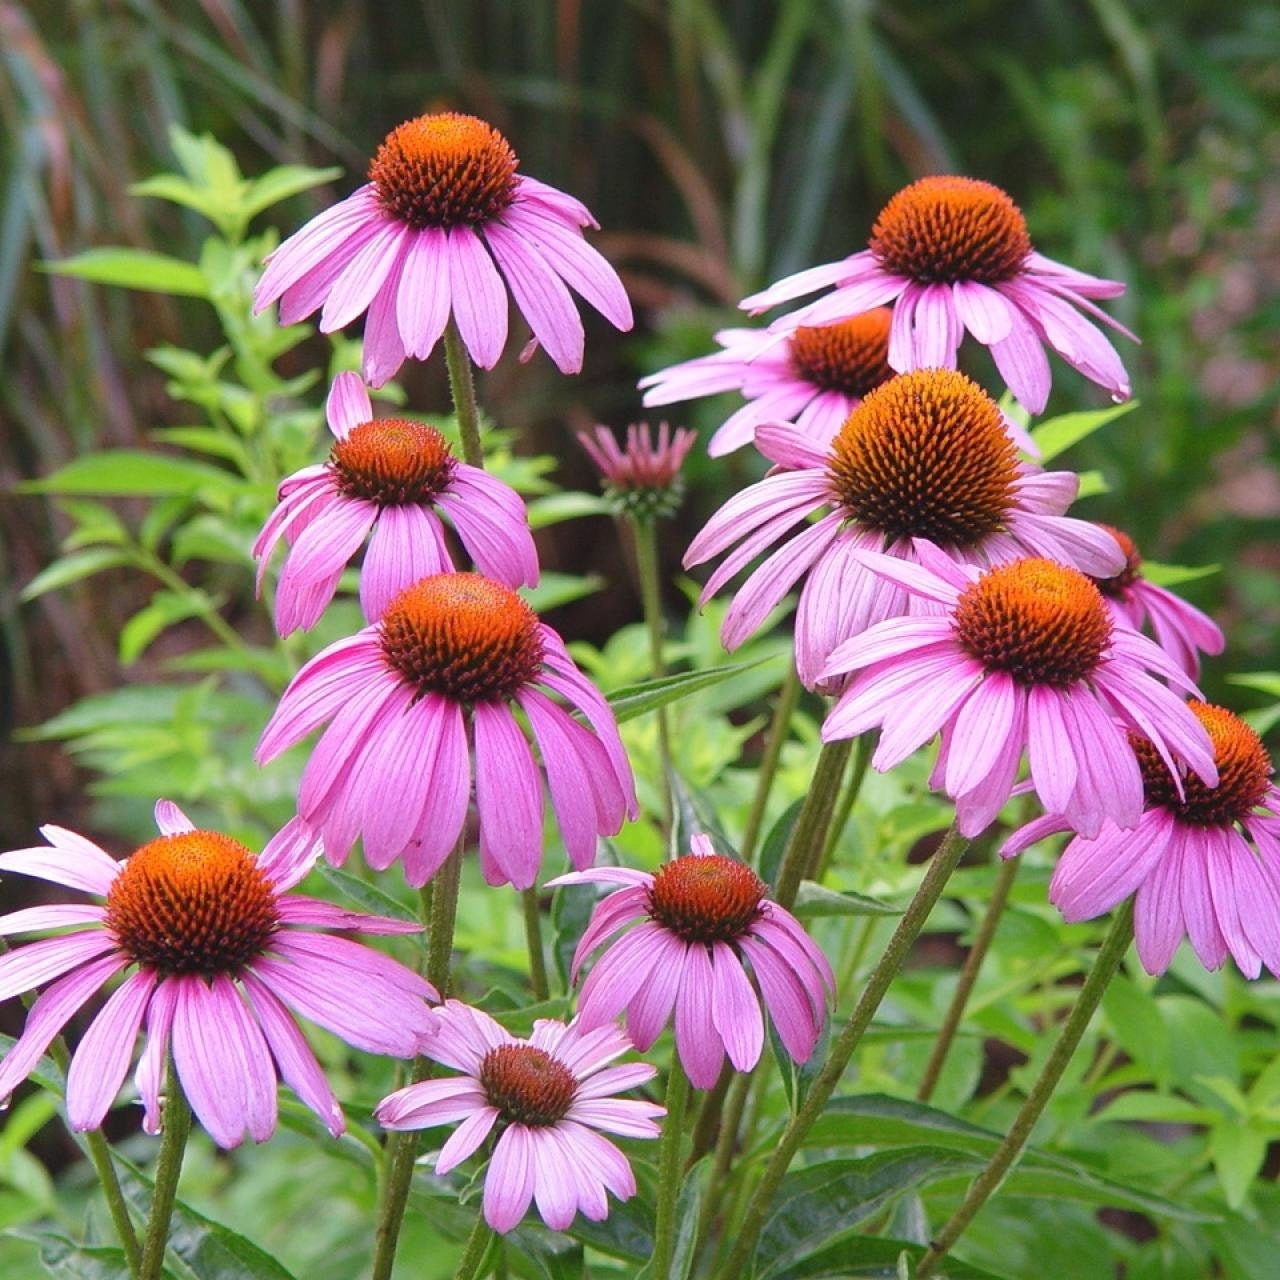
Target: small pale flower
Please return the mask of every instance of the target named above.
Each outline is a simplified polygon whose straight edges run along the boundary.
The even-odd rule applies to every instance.
[[[1123,559],[1112,537],[1089,522],[1063,516],[1078,490],[1078,478],[1071,472],[1043,472],[1020,461],[1007,421],[993,400],[966,376],[950,370],[929,369],[896,377],[867,394],[828,446],[818,446],[794,426],[768,423],[757,430],[756,446],[781,469],[732,497],[690,544],[683,563],[689,568],[736,546],[708,580],[701,596],[705,602],[759,554],[770,552],[738,590],[724,620],[721,638],[733,650],[759,627],[797,581],[804,575],[796,623],[796,668],[807,687],[825,689],[820,674],[834,646],[878,622],[901,614],[936,611],[932,603],[874,575],[859,555],[869,549],[916,562],[921,539],[940,546],[958,562],[986,566],[1029,555],[1046,556],[1101,575],[1119,571]]]
[[[799,1063],[810,1059],[826,1018],[828,998],[834,995],[834,977],[825,957],[792,914],[766,897],[767,887],[748,865],[714,852],[707,836],[694,836],[691,853],[666,863],[654,874],[618,867],[602,867],[553,879],[551,885],[598,883],[623,885],[597,906],[572,960],[574,981],[587,957],[620,930],[639,923],[600,955],[582,988],[578,1020],[586,1029],[609,1024],[625,1009],[629,1034],[642,1052],[650,1047],[673,1016],[677,1051],[693,1086],[706,1089],[716,1084],[726,1055],[738,1071],[750,1071],[760,1059],[764,1038],[763,1003],[787,1052]]]
[[[1142,572],[1142,558],[1132,538],[1121,530],[1105,525],[1099,525],[1115,538],[1127,560],[1121,572],[1113,576],[1094,578],[1114,616],[1140,631],[1149,620],[1157,642],[1192,679],[1198,678],[1200,667],[1199,654],[1219,655],[1225,647],[1225,639],[1221,630],[1210,617],[1169,590],[1146,579]]]
[[[410,419],[374,418],[367,390],[358,375],[349,372],[338,375],[327,398],[326,417],[335,440],[327,463],[298,471],[280,483],[279,503],[254,543],[259,592],[273,551],[283,538],[290,546],[277,587],[274,621],[281,636],[315,624],[333,597],[344,568],[372,532],[360,575],[360,599],[367,620],[376,622],[393,596],[422,577],[455,569],[437,510],[447,515],[465,549],[483,573],[512,587],[537,584],[539,570],[524,503],[510,486],[454,457],[447,441],[436,428]]]
[[[1085,315],[1095,318],[1137,342],[1133,335],[1092,302],[1123,294],[1125,285],[1077,271],[1035,252],[1021,211],[1000,187],[967,177],[929,175],[900,190],[878,214],[867,249],[840,261],[799,272],[742,301],[753,314],[834,284],[832,293],[773,322],[774,331],[836,322],[889,302],[894,304],[887,362],[900,373],[923,367],[953,367],[966,330],[990,350],[1001,375],[1016,398],[1033,414],[1044,409],[1052,382],[1045,345],[1119,401],[1130,397],[1130,381],[1113,346]]]
[[[488,883],[532,887],[542,861],[543,773],[566,848],[575,868],[592,865],[598,835],[615,833],[637,809],[632,775],[609,704],[575,666],[562,641],[513,590],[478,574],[452,573],[427,576],[393,598],[378,622],[326,648],[302,668],[285,691],[258,744],[257,760],[267,762],[327,722],[301,778],[298,813],[321,833],[327,858],[341,865],[359,835],[368,864],[379,871],[402,858],[408,883],[420,886],[433,876],[464,830],[472,788],[472,748],[481,866]],[[514,709],[518,708],[542,758],[538,766]],[[586,719],[589,729],[548,694],[556,695]]]
[[[672,433],[668,423],[662,422],[659,427],[655,443],[648,423],[632,424],[626,428],[625,447],[620,448],[611,429],[599,424],[592,434],[580,432],[577,439],[602,475],[605,495],[618,514],[641,520],[674,516],[684,495],[680,470],[696,437],[696,432],[681,428]]]
[[[76,1130],[99,1128],[124,1080],[140,1029],[146,1036],[136,1075],[147,1132],[157,1132],[161,1118],[160,1092],[170,1051],[184,1093],[201,1123],[221,1148],[236,1147],[247,1132],[257,1142],[271,1137],[277,1118],[277,1074],[336,1136],[344,1131],[343,1113],[292,1013],[302,1014],[354,1046],[372,1053],[411,1057],[435,1017],[424,1001],[437,998],[434,988],[411,970],[372,949],[326,930],[389,934],[416,931],[412,923],[353,912],[290,891],[306,876],[318,853],[315,837],[295,819],[257,855],[221,833],[196,829],[176,805],[161,800],[155,812],[161,835],[121,863],[86,838],[54,825],[40,829],[49,844],[0,854],[0,873],[25,874],[105,898],[105,903],[36,906],[0,917],[0,936],[58,928],[71,929],[0,955],[0,1000],[44,986],[29,1012],[23,1034],[0,1065],[0,1099],[7,1099],[69,1020],[115,976],[127,973],[88,1026],[70,1061],[66,1097],[69,1120]]]
[[[319,328],[328,334],[366,314],[363,373],[377,387],[394,375],[406,356],[427,359],[452,316],[474,362],[492,369],[505,347],[508,329],[508,289],[539,342],[564,374],[581,371],[585,331],[569,289],[575,290],[617,328],[628,331],[633,322],[629,300],[613,268],[583,238],[582,229],[598,225],[581,201],[518,172],[517,156],[501,133],[473,115],[445,113],[421,116],[401,124],[386,137],[369,167],[369,182],[304,226],[271,254],[253,299],[257,312],[279,299],[281,324],[294,324],[323,306]]]
[[[1280,791],[1271,780],[1272,765],[1257,734],[1235,714],[1221,707],[1193,701],[1189,708],[1207,732],[1214,748],[1219,783],[1212,787],[1182,768],[1172,775],[1150,740],[1134,737],[1147,805],[1136,828],[1122,830],[1108,819],[1094,837],[1076,836],[1061,854],[1050,883],[1049,898],[1070,922],[1102,915],[1136,891],[1134,922],[1139,959],[1149,974],[1164,973],[1184,935],[1206,968],[1218,969],[1230,953],[1246,977],[1258,978],[1263,965],[1280,977]],[[1006,843],[1001,854],[1010,857],[1048,835],[1070,828],[1052,813],[1021,828]]]
[[[709,456],[722,456],[750,443],[759,424],[781,420],[791,422],[819,446],[826,446],[864,396],[894,375],[886,360],[891,313],[884,307],[833,324],[801,328],[783,337],[765,330],[727,329],[714,335],[722,350],[671,366],[639,380],[645,406],[663,405],[733,391],[740,392],[748,401],[722,424],[708,443]]]
[[[1212,746],[1203,726],[1162,679],[1198,697],[1193,683],[1155,643],[1112,620],[1095,585],[1080,571],[1043,559],[1021,559],[978,574],[925,545],[921,565],[869,552],[860,553],[869,568],[890,582],[943,607],[937,615],[889,619],[835,649],[824,675],[856,674],[823,726],[824,741],[853,737],[877,726],[883,730],[872,763],[881,772],[892,768],[941,731],[941,745],[931,781],[955,800],[959,832],[974,837],[988,826],[1010,795],[1025,751],[1033,788],[1048,811],[1063,816],[1073,830],[1094,837],[1108,818],[1121,827],[1135,827],[1143,812],[1142,775],[1128,730],[1147,736],[1166,765],[1179,773],[1186,766],[1210,787],[1218,782]]]
[[[552,1230],[566,1230],[579,1212],[594,1222],[608,1217],[607,1192],[624,1201],[636,1193],[636,1181],[626,1156],[598,1130],[628,1138],[654,1138],[660,1133],[653,1121],[666,1113],[661,1105],[613,1096],[651,1080],[657,1071],[643,1062],[609,1066],[633,1045],[615,1025],[587,1032],[578,1024],[538,1020],[529,1039],[515,1038],[482,1011],[449,999],[439,1010],[435,1028],[422,1042],[421,1053],[463,1074],[412,1084],[380,1102],[374,1114],[385,1129],[412,1130],[458,1123],[436,1158],[436,1173],[449,1173],[497,1132],[484,1182],[483,1211],[488,1226],[504,1234],[518,1225],[533,1200],[542,1219]]]

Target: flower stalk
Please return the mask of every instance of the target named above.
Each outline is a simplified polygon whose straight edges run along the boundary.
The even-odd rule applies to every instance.
[[[982,1173],[975,1180],[958,1209],[938,1233],[915,1270],[916,1280],[925,1280],[934,1275],[944,1257],[1002,1181],[1022,1151],[1077,1048],[1110,981],[1114,977],[1133,938],[1133,901],[1131,897],[1119,910],[1045,1064],[1007,1134]]]
[[[933,856],[923,879],[874,969],[846,1026],[833,1043],[828,1060],[814,1079],[802,1104],[784,1130],[750,1202],[732,1251],[720,1273],[721,1280],[745,1275],[770,1204],[800,1144],[821,1113],[840,1080],[852,1056],[949,879],[970,843],[952,826]]]
[[[790,734],[790,723],[800,699],[802,687],[798,674],[792,661],[779,688],[769,729],[766,746],[757,772],[756,785],[738,854],[744,862],[751,862],[759,839],[769,798],[776,775],[783,747]]]
[[[162,1136],[153,1185],[152,1205],[139,1270],[140,1280],[160,1280],[178,1182],[191,1126],[191,1110],[181,1086],[171,1053],[167,1062]]]
[[[673,1257],[676,1226],[675,1209],[683,1174],[680,1160],[683,1132],[683,1123],[689,1090],[689,1081],[677,1054],[672,1057],[665,1100],[667,1114],[662,1127],[659,1155],[659,1176],[652,1275],[654,1280],[668,1280]]]
[[[840,785],[853,745],[852,738],[823,743],[809,789],[778,872],[774,898],[781,905],[790,909],[794,903],[802,880],[815,869],[825,844],[840,793]]]
[[[455,1272],[455,1280],[475,1280],[484,1273],[484,1265],[496,1236],[481,1214],[478,1218],[475,1226],[467,1242],[461,1259]]]

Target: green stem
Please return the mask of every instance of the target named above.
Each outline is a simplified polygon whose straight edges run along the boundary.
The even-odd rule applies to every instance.
[[[481,1213],[468,1240],[462,1257],[455,1272],[454,1280],[474,1280],[482,1274],[482,1268],[495,1236]]]
[[[100,1130],[90,1130],[84,1135],[91,1160],[97,1173],[109,1211],[127,1261],[131,1277],[138,1280],[141,1266],[141,1250],[111,1156],[109,1145]]]
[[[932,858],[921,883],[869,977],[847,1025],[833,1043],[826,1063],[815,1077],[800,1108],[784,1130],[750,1202],[734,1247],[720,1275],[726,1280],[748,1274],[748,1265],[770,1204],[789,1165],[806,1134],[823,1111],[861,1039],[970,841],[951,827]]]
[[[664,642],[665,623],[661,599],[661,580],[658,550],[657,521],[651,517],[629,519],[632,531],[644,618],[649,640],[651,676],[657,680],[665,675]],[[674,817],[671,792],[672,758],[670,727],[667,706],[660,706],[655,710],[662,779],[661,796],[664,830],[670,832]]]
[[[375,1232],[371,1280],[390,1280],[400,1231],[408,1200],[420,1137],[419,1130],[402,1130],[391,1133],[387,1143],[382,1201]],[[443,1000],[447,994],[464,844],[464,838],[460,838],[458,845],[442,865],[430,885],[424,887],[421,893],[421,909],[428,931],[426,975]],[[417,1057],[410,1074],[410,1083],[417,1083],[430,1077],[433,1065],[428,1059]]]
[[[756,785],[739,852],[743,862],[751,862],[759,838],[772,785],[775,778],[783,747],[789,735],[791,719],[799,702],[802,686],[795,668],[792,663],[779,689],[769,729],[765,751],[759,766]]]
[[[738,1136],[744,1112],[754,1076],[750,1073],[742,1074],[735,1073],[730,1086],[715,1147],[712,1170],[705,1193],[698,1231],[699,1248],[708,1239],[717,1215],[738,1144]]]
[[[480,429],[480,418],[471,363],[452,315],[444,329],[444,348],[450,388],[461,440],[464,461],[471,466],[484,468],[484,453]]]
[[[714,1087],[705,1094],[694,1127],[688,1164],[692,1164],[712,1149],[716,1141],[716,1134],[719,1127],[721,1110],[731,1083],[738,1075],[727,1060]]]
[[[549,999],[548,976],[543,949],[540,906],[536,887],[532,887],[521,892],[525,930],[530,966],[530,983],[535,1000],[540,1002]]]
[[[825,879],[836,848],[842,838],[860,794],[877,738],[873,730],[856,737],[850,774],[840,799],[839,807],[830,826],[820,857],[811,878],[820,883]]]
[[[140,1280],[160,1280],[168,1238],[170,1221],[191,1124],[191,1113],[170,1055],[166,1070],[165,1095],[162,1116],[162,1135],[154,1179],[151,1210],[139,1270]]]
[[[1020,859],[1010,858],[1002,861],[985,914],[961,970],[954,993],[931,1053],[917,1092],[917,1100],[927,1102],[932,1097],[970,996],[1006,905]]]
[[[936,1236],[914,1272],[918,1280],[926,1280],[935,1273],[939,1263],[999,1185],[1020,1154],[1071,1059],[1107,987],[1117,971],[1133,937],[1133,904],[1130,898],[1118,912],[1081,989],[1040,1074],[1016,1116],[1009,1131],[982,1173],[976,1178],[958,1209]]]
[[[667,1113],[663,1124],[659,1155],[659,1176],[652,1274],[653,1280],[668,1280],[673,1257],[676,1225],[675,1210],[682,1177],[680,1158],[682,1142],[684,1114],[689,1090],[689,1081],[677,1054],[673,1054],[665,1101]]]
[[[778,873],[773,897],[780,905],[789,909],[793,905],[802,879],[815,868],[826,839],[839,794],[841,782],[853,745],[851,738],[823,744],[805,800],[799,814]]]

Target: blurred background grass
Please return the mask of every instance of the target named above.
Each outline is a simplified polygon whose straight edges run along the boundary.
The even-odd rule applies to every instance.
[[[1023,205],[1039,249],[1076,266],[1130,282],[1115,310],[1145,341],[1123,352],[1142,406],[1069,459],[1103,471],[1112,487],[1087,513],[1129,529],[1153,560],[1223,564],[1224,572],[1182,588],[1225,623],[1230,651],[1207,675],[1210,692],[1225,697],[1222,672],[1280,669],[1276,322],[1280,315],[1280,10],[1269,0],[763,0],[374,2],[370,0],[0,0],[0,414],[0,472],[6,489],[95,445],[142,444],[149,429],[183,421],[141,351],[160,342],[215,346],[214,319],[200,309],[39,273],[37,262],[111,243],[193,256],[206,227],[172,207],[130,197],[128,184],[169,167],[168,123],[217,134],[251,175],[281,161],[343,165],[347,179],[294,203],[285,231],[362,180],[367,158],[389,127],[426,109],[457,108],[485,116],[509,135],[527,172],[579,195],[603,224],[596,242],[618,265],[637,305],[637,331],[623,337],[590,320],[585,376],[563,380],[545,360],[504,362],[481,386],[484,402],[533,449],[562,455],[566,482],[592,486],[570,433],[598,420],[620,425],[641,415],[635,377],[704,350],[741,295],[782,274],[862,248],[874,213],[901,183],[926,172],[957,171],[999,182]],[[55,552],[60,517],[34,496],[0,504],[5,729],[36,723],[85,694],[119,684],[115,635],[143,586],[108,574],[18,608],[15,594]],[[42,743],[4,756],[3,847],[26,843],[33,826],[55,814],[72,826],[78,780],[56,746]],[[754,473],[749,459],[700,460],[684,522],[666,532],[670,566],[711,507]],[[550,566],[618,575],[613,540],[571,535],[542,545]],[[565,628],[600,639],[635,609],[623,585],[580,606]],[[1099,394],[1055,361],[1054,411],[1099,404]],[[415,407],[444,405],[439,361],[405,373]],[[260,631],[267,618],[250,598],[228,606],[236,624]],[[688,406],[685,420],[708,431],[726,412],[726,403]],[[304,348],[288,357],[301,368],[318,356]]]

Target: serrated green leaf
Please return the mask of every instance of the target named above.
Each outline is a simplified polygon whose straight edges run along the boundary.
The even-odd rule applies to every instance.
[[[767,655],[755,661],[678,674],[616,689],[608,695],[608,700],[614,711],[615,716],[620,723],[687,697],[705,688],[709,688],[768,661],[773,655]]]
[[[41,269],[53,274],[73,277],[93,282],[178,296],[207,298],[207,285],[203,275],[198,268],[189,262],[152,251],[119,247],[105,247],[86,251],[69,259],[41,263]]]
[[[902,914],[902,909],[869,896],[848,891],[840,892],[828,889],[810,880],[801,881],[792,910],[794,914],[802,918],[813,918],[827,916],[877,916]]]
[[[1032,430],[1031,434],[1040,451],[1040,462],[1046,463],[1107,424],[1137,408],[1139,401],[1131,400],[1124,403],[1100,410],[1069,413],[1044,421]]]
[[[198,461],[138,450],[121,449],[98,451],[75,459],[49,476],[19,484],[20,492],[112,496],[162,496],[180,494],[197,494],[206,499],[211,492],[229,494],[244,487],[243,483],[226,471]]]
[[[19,599],[23,601],[31,600],[107,569],[131,563],[133,558],[126,549],[95,547],[63,557],[49,565],[21,590]]]

